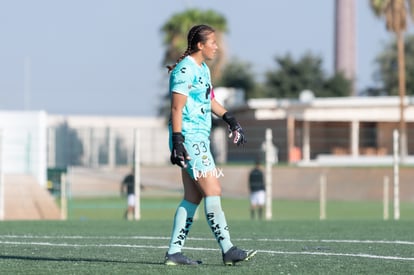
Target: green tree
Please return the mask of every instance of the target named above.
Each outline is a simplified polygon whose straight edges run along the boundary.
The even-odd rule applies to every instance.
[[[350,92],[352,88],[352,81],[347,78],[342,72],[338,72],[340,73],[336,73],[331,77],[327,78],[324,83],[324,88],[319,92],[321,93],[316,93],[317,96],[322,97],[342,97],[349,96]]]
[[[68,123],[64,122],[55,128],[55,138],[54,142],[56,143],[55,157],[56,167],[61,167],[61,168],[73,165],[82,165],[82,156],[84,152],[83,144],[80,139],[76,130],[70,127]]]
[[[277,57],[275,58],[278,68],[273,71],[268,71],[266,74],[266,84],[265,82],[267,96],[279,98],[298,98],[300,94],[303,90],[310,90],[318,97],[329,97],[348,96],[352,83],[339,73],[330,78],[326,76],[322,68],[322,59],[309,53],[307,53],[301,57],[298,61],[295,60],[288,54],[283,57]]]
[[[216,84],[215,86],[231,87],[236,88],[242,89],[245,93],[245,97],[248,98],[254,97],[255,87],[256,87],[254,73],[252,72],[252,68],[251,64],[247,63],[235,58],[224,66],[221,78]]]
[[[372,9],[377,16],[385,18],[387,30],[394,32],[396,34],[398,54],[398,85],[400,100],[400,154],[403,161],[407,153],[407,148],[406,125],[404,115],[404,100],[406,93],[406,75],[404,45],[404,33],[407,27],[407,13],[414,18],[414,0],[370,0],[370,4]]]
[[[218,13],[212,10],[203,11],[198,9],[190,9],[183,12],[174,14],[162,27],[161,30],[163,34],[163,43],[166,48],[165,56],[163,61],[164,65],[177,62],[176,61],[187,48],[187,36],[188,32],[192,26],[200,24],[206,24],[212,26],[216,31],[216,37],[219,48],[218,54],[214,60],[209,63],[210,68],[213,81],[219,78],[224,63],[226,50],[223,39],[224,33],[227,32],[227,22],[225,17]]]
[[[398,55],[397,46],[395,41],[391,42],[393,43],[388,44],[382,53],[376,58],[376,62],[377,68],[375,72],[375,76],[377,80],[381,83],[381,90],[384,94],[391,95],[399,95],[398,84]],[[414,95],[414,35],[406,36],[405,43],[405,53],[406,61],[405,59],[406,77],[406,94],[410,95]]]

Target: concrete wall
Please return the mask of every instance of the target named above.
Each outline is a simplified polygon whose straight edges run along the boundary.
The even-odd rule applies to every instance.
[[[45,112],[41,111],[20,112],[6,111],[0,111],[1,149],[0,155],[2,158],[2,165],[1,169],[4,174],[24,174],[31,175],[36,179],[39,184],[44,186],[46,183],[46,162],[47,158],[46,153],[46,142],[47,116]]]
[[[48,165],[51,167],[64,167],[70,165],[93,167],[106,166],[114,167],[118,165],[133,165],[134,159],[134,154],[135,134],[139,132],[139,147],[141,162],[145,164],[156,164],[165,163],[169,160],[168,137],[168,129],[164,118],[148,117],[118,117],[114,116],[110,117],[100,116],[69,116],[49,115],[48,120],[49,135],[48,139],[49,151]]]
[[[299,200],[319,200],[321,175],[325,175],[327,184],[327,199],[343,201],[382,201],[384,177],[388,177],[390,190],[390,201],[392,201],[393,191],[393,167],[307,167],[285,166],[272,166],[272,197],[276,199]],[[91,196],[107,196],[111,194],[118,195],[121,180],[128,172],[128,168],[118,168],[114,170],[100,169],[87,169],[74,166],[71,170],[71,192],[74,197]],[[156,188],[162,195],[162,190],[176,191],[179,195],[182,191],[181,174],[178,166],[169,165],[165,166],[141,166],[141,184],[149,189]],[[224,197],[248,198],[248,175],[254,164],[233,166],[229,165],[218,165],[217,167],[222,170],[223,176],[219,178],[222,186],[222,192]],[[400,200],[407,202],[414,202],[414,186],[411,181],[414,176],[414,169],[404,166],[400,171]]]

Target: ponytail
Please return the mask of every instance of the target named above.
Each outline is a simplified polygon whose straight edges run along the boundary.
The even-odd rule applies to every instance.
[[[187,56],[191,54],[191,51],[188,47],[187,50],[179,57],[175,63],[176,64],[171,65],[167,65],[166,68],[168,69],[168,73],[170,73],[177,65],[180,61],[181,61]]]

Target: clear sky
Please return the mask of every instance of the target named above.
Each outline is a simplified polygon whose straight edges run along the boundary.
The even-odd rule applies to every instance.
[[[329,75],[333,74],[334,31],[334,0],[258,0],[254,1],[220,0],[153,0],[149,1],[139,0],[0,0],[0,110],[44,110],[52,114],[145,116],[155,116],[162,95],[166,93],[168,76],[166,70],[161,66],[164,50],[160,28],[174,13],[181,12],[188,8],[211,9],[224,15],[228,22],[229,33],[225,36],[229,57],[236,57],[253,65],[254,72],[260,77],[265,71],[277,68],[273,57],[291,53],[296,59],[307,52],[322,56],[324,71]],[[355,0],[357,8],[357,89],[375,85],[373,78],[375,57],[392,38],[392,34],[386,32],[383,22],[373,16],[367,0]]]

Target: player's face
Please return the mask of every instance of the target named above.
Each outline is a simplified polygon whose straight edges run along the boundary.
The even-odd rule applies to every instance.
[[[203,56],[206,60],[211,60],[215,57],[218,46],[216,41],[216,37],[214,32],[213,32],[208,35],[207,36],[207,42],[206,40],[205,44],[202,44],[201,49]]]

